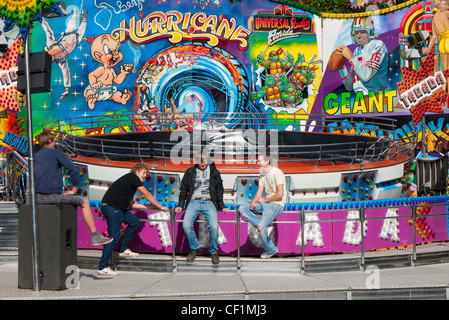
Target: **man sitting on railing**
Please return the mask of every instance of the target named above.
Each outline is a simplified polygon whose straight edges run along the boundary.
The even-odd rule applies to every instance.
[[[38,204],[69,204],[77,206],[81,208],[82,214],[85,222],[90,230],[92,237],[92,245],[104,245],[111,242],[114,239],[102,237],[97,231],[91,209],[89,200],[78,195],[79,176],[79,172],[75,165],[70,160],[66,154],[60,150],[55,148],[55,137],[49,132],[44,132],[37,136],[40,149],[40,151],[35,154],[35,170],[36,194],[36,200]],[[61,193],[63,188],[63,180],[61,167],[67,168],[72,181],[73,187],[65,193]]]
[[[271,225],[274,219],[283,212],[287,197],[286,186],[286,182],[284,174],[279,168],[275,167],[271,164],[271,158],[269,154],[259,155],[257,163],[259,166],[261,174],[259,181],[259,186],[256,194],[250,204],[244,204],[239,207],[239,211],[259,232],[265,251],[260,257],[264,259],[270,258],[279,251],[273,243],[270,237],[273,229]],[[254,211],[261,211],[262,216],[256,214]],[[265,190],[266,198],[262,197]]]
[[[149,170],[149,168],[144,162],[139,162],[132,167],[131,172],[124,175],[115,181],[107,190],[102,199],[101,210],[107,222],[109,234],[114,238],[113,242],[104,246],[97,273],[98,275],[113,276],[117,276],[119,272],[112,270],[109,266],[109,261],[112,256],[113,250],[120,237],[122,223],[128,224],[125,232],[124,232],[118,256],[125,258],[138,256],[139,254],[131,251],[129,248],[130,243],[140,223],[140,219],[134,215],[128,210],[147,210],[151,209],[168,210],[168,208],[161,205],[147,189],[143,184]],[[143,197],[149,201],[151,205],[134,202],[134,196],[137,190],[141,193]]]
[[[193,225],[200,212],[203,213],[208,223],[210,238],[209,249],[212,259],[212,264],[219,264],[218,249],[218,237],[219,229],[218,224],[217,209],[227,214],[228,210],[225,206],[223,200],[223,194],[224,190],[221,175],[214,163],[210,162],[209,155],[205,152],[199,152],[194,156],[197,164],[186,171],[181,182],[178,207],[174,208],[176,213],[180,213],[186,203],[187,208],[185,212],[183,223],[183,228],[189,243],[191,251],[185,259],[191,263],[203,248],[196,236]]]

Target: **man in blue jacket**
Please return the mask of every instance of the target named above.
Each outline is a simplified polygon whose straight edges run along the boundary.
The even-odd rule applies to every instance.
[[[219,264],[218,249],[218,234],[219,230],[218,226],[217,209],[227,214],[229,210],[224,206],[223,197],[224,188],[220,173],[214,164],[210,160],[207,152],[199,152],[194,156],[197,164],[190,168],[186,171],[181,182],[178,207],[175,208],[175,212],[180,213],[186,205],[186,209],[183,221],[183,228],[188,240],[191,251],[185,260],[192,262],[202,249],[202,247],[196,236],[193,225],[200,212],[203,213],[208,223],[210,237],[209,250],[213,264]]]
[[[77,195],[79,183],[79,172],[76,167],[65,153],[58,149],[55,149],[55,137],[49,132],[44,132],[37,136],[40,149],[35,156],[35,166],[36,202],[39,204],[70,204],[81,208],[83,218],[91,233],[92,237],[92,245],[104,245],[111,242],[113,239],[104,237],[98,233],[94,221],[90,205],[89,200]],[[72,188],[64,193],[62,193],[63,187],[62,167],[67,168],[73,184]]]

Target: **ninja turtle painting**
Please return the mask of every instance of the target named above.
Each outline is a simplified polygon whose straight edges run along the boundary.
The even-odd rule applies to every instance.
[[[296,61],[292,54],[280,48],[278,50],[269,52],[267,59],[264,52],[260,53],[256,58],[256,62],[260,76],[265,78],[264,83],[260,89],[251,93],[251,99],[256,100],[261,99],[261,103],[265,105],[265,109],[277,107],[279,112],[279,110],[286,110],[291,113],[301,110],[307,113],[307,99],[309,95],[309,86],[311,86],[316,78],[317,64],[322,61],[315,61],[316,55],[313,56],[310,62],[306,63],[306,59],[304,54],[298,53]]]

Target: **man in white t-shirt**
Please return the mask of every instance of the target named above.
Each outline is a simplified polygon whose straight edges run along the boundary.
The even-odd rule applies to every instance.
[[[283,212],[287,197],[285,176],[280,169],[272,166],[270,155],[266,154],[264,155],[259,155],[257,162],[259,166],[261,175],[260,176],[258,189],[256,194],[250,204],[244,204],[239,207],[239,211],[243,217],[257,229],[261,238],[265,251],[260,257],[264,259],[270,258],[279,251],[274,244],[270,236],[273,227],[270,225],[276,217]],[[262,216],[255,214],[255,211],[262,211]],[[265,197],[262,196],[265,191]]]

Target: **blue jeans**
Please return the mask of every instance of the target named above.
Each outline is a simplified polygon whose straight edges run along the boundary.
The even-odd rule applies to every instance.
[[[277,252],[277,247],[273,243],[271,239],[268,235],[268,228],[276,217],[282,213],[284,209],[282,206],[274,203],[261,203],[257,202],[254,210],[250,209],[250,204],[244,204],[239,207],[239,211],[243,217],[256,228],[260,225],[263,229],[259,234],[261,238],[266,254],[273,254]],[[254,211],[262,211],[262,216],[254,214]]]
[[[196,236],[194,229],[194,223],[200,212],[203,213],[208,223],[209,235],[210,235],[209,252],[213,254],[217,253],[218,249],[218,234],[219,230],[218,225],[217,210],[213,202],[209,201],[195,200],[191,200],[185,212],[183,222],[183,226],[184,232],[188,240],[190,249],[192,251],[196,251],[200,249],[201,245]]]
[[[141,221],[129,211],[123,211],[107,205],[101,205],[101,210],[107,222],[108,228],[109,237],[114,239],[113,241],[106,245],[104,245],[102,254],[99,266],[99,271],[109,266],[109,262],[113,252],[114,247],[120,238],[120,234],[122,223],[124,223],[128,225],[124,233],[122,241],[119,252],[124,252],[128,248],[131,241]]]

